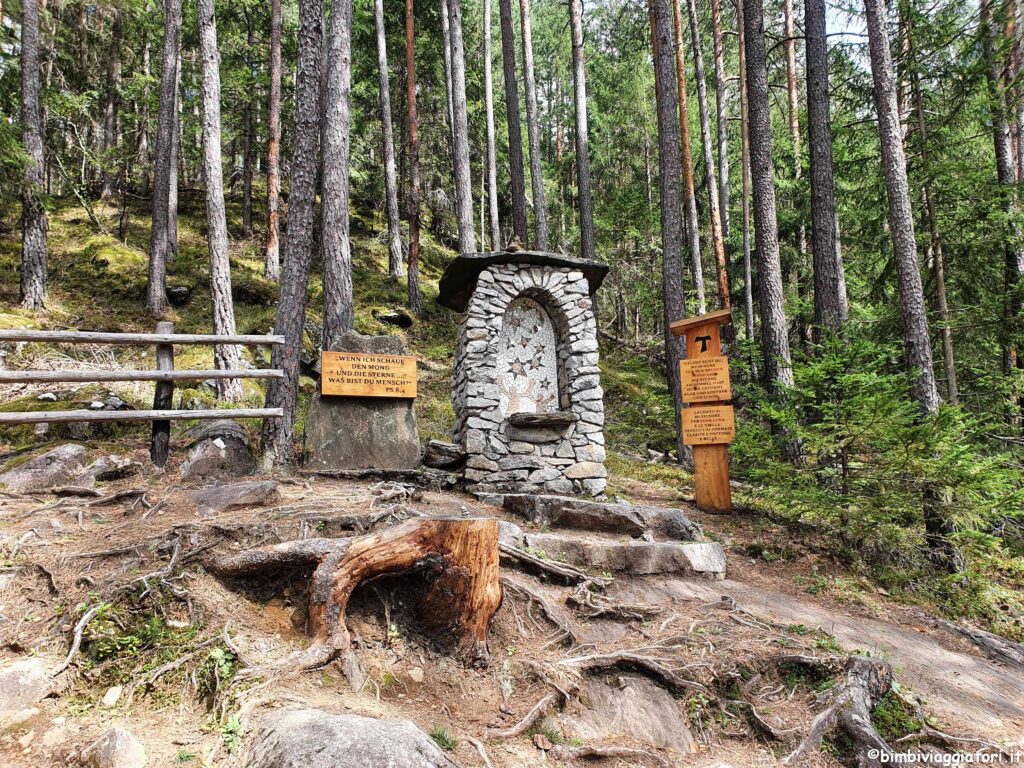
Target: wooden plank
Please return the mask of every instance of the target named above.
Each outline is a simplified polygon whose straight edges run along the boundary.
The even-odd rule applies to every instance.
[[[119,333],[75,331],[5,330],[0,330],[0,342],[62,343],[73,344],[77,343],[90,344],[132,345],[175,344],[183,345],[194,344],[284,345],[285,338],[280,335],[224,335],[202,334],[148,333]]]
[[[413,398],[417,397],[416,356],[338,352],[321,352],[321,394],[328,396],[381,397],[396,398]]]
[[[121,370],[115,371],[103,370],[51,371],[32,370],[18,371],[0,371],[0,384],[23,383],[77,382],[77,383],[131,381],[179,381],[213,379],[246,378],[254,379],[271,378],[283,378],[283,371],[279,369],[220,370],[177,370],[171,371],[149,370]]]
[[[248,409],[178,410],[97,411],[85,410],[18,412],[0,413],[0,424],[56,423],[126,421],[239,419],[246,418],[279,418],[283,416],[283,408],[253,408]]]
[[[169,456],[171,424],[169,419],[154,420],[152,424],[150,453],[153,464],[158,467],[164,467]],[[161,381],[156,384],[153,403],[154,410],[163,411],[171,408],[173,404],[174,381]],[[171,344],[159,344],[155,346],[156,365],[157,369],[164,372],[174,371],[174,350]],[[157,322],[157,332],[162,335],[172,335],[174,328],[173,323],[165,321]]]
[[[728,445],[716,444],[714,445],[693,445],[693,451],[695,486],[695,501],[698,508],[706,512],[728,513],[732,511],[731,489],[729,475]]]
[[[731,396],[731,388],[728,358],[721,356],[698,358],[680,360],[680,376],[682,391],[682,399],[684,403],[703,403],[729,400]]]
[[[729,444],[735,439],[735,423],[733,407],[728,405],[717,405],[715,406],[696,406],[685,408],[682,413],[683,444],[692,446],[714,444]]]
[[[732,321],[730,308],[676,321],[670,322],[670,329],[672,334],[677,336],[681,335],[685,335],[688,329],[705,324],[718,324],[731,323]]]

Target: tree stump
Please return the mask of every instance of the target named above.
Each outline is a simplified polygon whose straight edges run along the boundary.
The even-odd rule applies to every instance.
[[[424,570],[428,583],[418,609],[425,627],[430,635],[450,640],[456,655],[472,666],[488,665],[487,628],[503,597],[499,569],[498,524],[493,518],[418,518],[373,534],[339,539],[314,538],[251,549],[235,554],[216,557],[206,563],[213,574],[231,577],[252,577],[280,567],[309,565],[316,566],[311,579],[309,613],[313,645],[274,666],[310,669],[340,658],[351,683],[358,687],[362,678],[351,647],[345,616],[350,597],[359,584],[382,575]]]

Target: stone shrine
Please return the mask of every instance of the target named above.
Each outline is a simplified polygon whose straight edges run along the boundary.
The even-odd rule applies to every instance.
[[[606,488],[603,394],[599,378],[597,328],[592,298],[609,270],[606,264],[549,253],[510,251],[460,255],[448,266],[440,282],[439,303],[460,313],[460,329],[452,396],[456,419],[454,441],[468,453],[464,478],[468,486],[479,491],[600,495]]]

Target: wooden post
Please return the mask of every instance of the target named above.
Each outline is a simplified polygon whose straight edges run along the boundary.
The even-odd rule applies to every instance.
[[[671,323],[672,334],[685,336],[686,360],[680,361],[680,373],[683,384],[683,400],[687,407],[683,412],[683,444],[691,445],[693,451],[695,496],[697,507],[703,511],[725,513],[732,511],[728,456],[728,444],[733,438],[735,430],[732,411],[727,359],[721,355],[721,325],[732,322],[729,309]]]
[[[167,420],[154,420],[152,424],[151,453],[151,461],[158,467],[163,467],[166,463],[169,453],[171,421]],[[155,386],[153,410],[169,410],[172,406],[174,387],[173,381],[158,381]],[[156,344],[156,369],[162,371],[170,371],[174,369],[174,359],[173,346],[169,344]],[[161,334],[171,334],[174,330],[174,324],[165,320],[157,323],[156,333]]]

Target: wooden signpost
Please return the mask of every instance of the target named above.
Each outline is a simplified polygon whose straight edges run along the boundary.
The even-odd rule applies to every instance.
[[[321,353],[321,395],[394,398],[415,398],[417,394],[416,356],[372,354],[325,351]]]
[[[711,512],[732,512],[727,446],[735,439],[734,409],[728,402],[731,398],[728,359],[721,354],[721,325],[732,321],[729,309],[671,323],[671,330],[674,335],[685,337],[686,359],[680,361],[680,375],[684,408],[682,415],[683,444],[692,446],[695,475],[695,496],[698,509]]]

